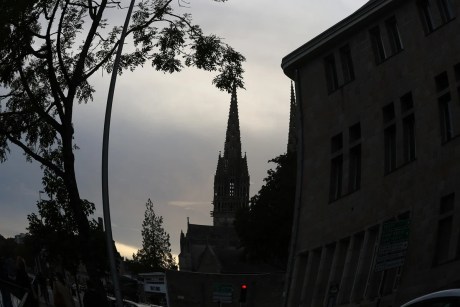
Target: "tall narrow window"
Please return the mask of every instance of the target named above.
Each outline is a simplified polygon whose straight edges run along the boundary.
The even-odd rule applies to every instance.
[[[376,63],[378,64],[385,60],[386,56],[384,47],[380,31],[380,29],[377,25],[377,27],[372,28],[369,33],[370,33],[371,40],[374,52]]]
[[[419,0],[417,3],[419,10],[422,23],[426,34],[432,33],[435,28],[434,25],[432,10],[431,5],[429,0]]]
[[[359,144],[350,149],[350,153],[349,160],[350,158],[349,177],[349,192],[357,191],[360,187],[361,179],[361,145]]]
[[[347,83],[355,79],[353,64],[351,53],[349,45],[346,45],[340,49],[340,53],[342,68],[344,80],[344,83]]]
[[[385,125],[390,123],[395,120],[395,115],[394,104],[392,103],[389,104],[382,108],[383,114],[383,121]]]
[[[435,80],[436,90],[438,92],[440,92],[448,88],[449,86],[449,82],[447,72],[443,71],[445,72],[440,73],[439,75],[435,76]]]
[[[384,170],[385,174],[392,172],[396,167],[396,135],[395,112],[394,105],[395,104],[391,103],[387,105],[382,109],[383,116],[384,130]]]
[[[384,130],[384,138],[385,158],[384,165],[385,173],[387,174],[391,172],[396,169],[396,129],[395,125],[391,125]]]
[[[328,92],[330,93],[334,91],[338,88],[337,69],[336,67],[335,58],[333,54],[331,54],[324,59],[324,63],[325,67],[326,77],[328,88]]]
[[[331,201],[336,200],[341,197],[343,170],[343,157],[344,156],[340,155],[331,160],[331,173],[330,194],[330,199]]]
[[[352,146],[355,142],[360,141],[361,137],[361,130],[360,123],[357,123],[355,124],[349,128],[349,141]]]
[[[460,81],[460,63],[456,63],[458,64],[454,65],[454,69],[455,77],[456,81]]]
[[[448,195],[441,198],[440,209],[439,213],[440,217],[438,224],[436,243],[436,247],[434,259],[434,263],[435,265],[443,263],[453,258],[451,251],[452,237],[453,216],[454,206],[454,193]]]
[[[391,48],[392,54],[395,54],[399,52],[403,49],[403,47],[398,27],[397,22],[395,17],[390,17],[392,18],[387,19],[385,23],[386,23],[387,32],[388,34]]]
[[[342,150],[343,146],[343,142],[342,133],[340,133],[338,134],[332,138],[331,139],[331,153],[333,154],[338,152]]]
[[[357,191],[360,187],[361,179],[361,130],[360,123],[356,123],[349,128],[349,148],[350,146],[349,155],[349,167],[348,188],[349,192]]]
[[[407,163],[411,161],[415,160],[416,155],[415,128],[415,124],[414,115],[413,114],[406,116],[403,120],[403,132],[404,142],[403,146],[404,152],[404,162]]]
[[[443,142],[446,142],[453,138],[453,129],[452,125],[450,105],[451,97],[450,93],[447,93],[438,98],[438,102],[439,108],[440,119],[441,137]]]
[[[452,8],[451,0],[438,0],[438,5],[442,21],[444,22],[442,23],[446,23],[448,22],[454,18],[454,14]]]
[[[401,106],[401,113],[403,117],[402,121],[403,137],[403,160],[405,164],[411,161],[415,160],[416,154],[415,124],[414,109],[413,110],[414,105],[411,91],[400,98]]]
[[[342,133],[335,135],[331,140],[331,152],[332,156],[331,161],[330,187],[330,201],[336,200],[341,197],[342,191],[343,164],[343,142]]]

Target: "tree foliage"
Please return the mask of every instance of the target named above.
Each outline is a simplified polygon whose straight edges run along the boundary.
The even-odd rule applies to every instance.
[[[75,274],[79,265],[83,259],[82,251],[89,246],[93,249],[93,262],[95,267],[101,268],[101,274],[107,267],[107,263],[105,239],[102,227],[92,218],[89,223],[90,227],[90,241],[83,244],[79,238],[78,226],[73,216],[70,206],[70,202],[68,194],[62,179],[54,176],[52,172],[45,168],[42,180],[45,198],[37,201],[38,213],[32,213],[27,216],[29,223],[28,229],[30,238],[36,253],[45,250],[49,261],[60,264],[69,271]],[[82,205],[85,216],[89,219],[94,214],[95,208],[94,204],[86,200],[82,200]]]
[[[6,161],[11,144],[19,147],[29,161],[37,161],[63,183],[69,200],[66,213],[73,216],[73,220],[82,244],[89,241],[91,226],[87,218],[88,204],[81,199],[75,175],[75,150],[73,116],[75,104],[87,103],[93,99],[94,88],[90,83],[90,78],[97,72],[103,70],[110,72],[113,68],[115,52],[119,44],[121,25],[110,26],[109,18],[126,12],[121,2],[112,0],[0,0],[0,162]],[[219,89],[230,91],[233,84],[243,88],[242,74],[244,57],[214,35],[205,35],[198,25],[193,24],[189,14],[177,14],[175,9],[183,4],[182,0],[139,0],[133,15],[126,42],[132,44],[127,53],[123,54],[118,73],[141,66],[148,62],[157,70],[170,73],[179,71],[185,66],[193,66],[209,71],[219,71],[213,82]],[[91,263],[91,248],[84,248],[87,252],[86,261]],[[48,204],[42,203],[43,208]]]
[[[150,271],[163,271],[167,269],[177,269],[177,266],[173,257],[172,257],[170,245],[170,236],[163,228],[163,218],[155,214],[152,201],[149,199],[146,204],[146,208],[142,225],[142,248],[137,253],[133,255],[133,263],[132,267],[141,268]]]
[[[242,243],[249,261],[263,261],[279,267],[285,268],[287,263],[293,216],[293,211],[295,198],[296,178],[296,157],[295,153],[288,153],[277,157],[269,161],[277,164],[276,169],[271,169],[267,171],[268,175],[264,180],[265,183],[257,194],[251,198],[251,206],[247,209],[243,209],[238,212],[235,223],[235,227]]]

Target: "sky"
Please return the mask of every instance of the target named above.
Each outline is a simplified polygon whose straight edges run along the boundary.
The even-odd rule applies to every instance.
[[[179,240],[181,230],[186,231],[188,217],[193,224],[211,225],[213,183],[219,151],[223,151],[231,95],[215,88],[211,83],[215,74],[188,68],[172,75],[157,72],[149,64],[132,72],[126,72],[118,77],[112,113],[109,155],[109,189],[113,237],[121,254],[128,257],[142,246],[141,228],[146,202],[149,198],[153,201],[156,214],[162,216],[165,230],[170,234],[171,247],[174,255],[180,253]],[[290,81],[284,74],[280,66],[282,58],[359,8],[367,0],[230,0],[220,3],[209,0],[190,0],[188,7],[179,8],[180,12],[192,13],[194,23],[201,25],[204,32],[217,35],[245,56],[245,90],[238,90],[238,101],[242,148],[247,154],[250,177],[250,196],[256,194],[262,185],[268,169],[274,166],[267,161],[286,152],[289,115]],[[101,167],[103,124],[109,79],[108,73],[99,73],[90,80],[96,90],[93,101],[77,106],[74,114],[75,140],[80,149],[76,153],[77,179],[81,196],[97,204],[95,218],[102,216]],[[36,203],[40,196],[42,174],[38,163],[29,163],[18,149],[13,147],[7,161],[0,165],[0,234],[8,238],[26,231],[28,214],[37,211]],[[123,20],[114,20],[121,25]]]

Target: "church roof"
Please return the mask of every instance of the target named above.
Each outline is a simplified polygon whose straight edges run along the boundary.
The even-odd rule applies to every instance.
[[[205,244],[208,242],[214,245],[219,245],[228,243],[232,246],[236,246],[240,243],[236,232],[233,227],[219,226],[200,225],[194,224],[188,224],[188,228],[186,238],[191,243],[198,243]]]

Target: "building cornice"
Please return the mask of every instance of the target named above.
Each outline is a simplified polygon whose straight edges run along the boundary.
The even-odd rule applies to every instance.
[[[370,0],[358,10],[352,14],[328,29],[312,39],[283,58],[282,61],[281,66],[285,74],[292,79],[294,75],[294,68],[298,63],[307,59],[321,50],[325,46],[329,45],[333,41],[344,34],[352,30],[356,27],[382,11],[385,8],[402,0]]]

